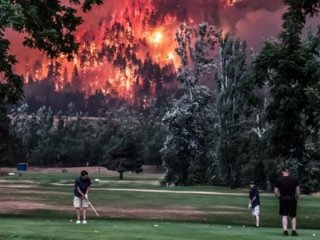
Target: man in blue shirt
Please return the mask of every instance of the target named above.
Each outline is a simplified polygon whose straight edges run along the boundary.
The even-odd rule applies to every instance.
[[[88,172],[84,170],[82,170],[80,175],[75,181],[74,195],[74,199],[73,203],[76,210],[77,219],[76,224],[80,224],[81,222],[81,208],[83,212],[83,219],[82,223],[87,225],[86,216],[86,211],[89,205],[88,196],[89,189],[91,184],[90,178],[88,176]]]
[[[255,222],[255,226],[258,227],[259,227],[260,219],[259,214],[260,216],[260,202],[259,191],[256,186],[253,180],[252,182],[251,180],[250,184],[249,201],[249,207],[251,210],[253,218],[254,216]]]

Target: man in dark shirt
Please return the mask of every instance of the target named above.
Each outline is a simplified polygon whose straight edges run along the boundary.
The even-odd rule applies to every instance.
[[[250,184],[249,201],[249,208],[251,208],[252,216],[254,217],[255,221],[255,226],[258,227],[259,227],[260,217],[259,218],[260,212],[260,202],[259,191],[256,186],[253,180],[252,182],[251,180]]]
[[[87,223],[86,218],[86,211],[89,205],[88,196],[89,189],[91,184],[90,178],[88,176],[88,172],[84,170],[82,170],[80,176],[75,181],[74,195],[74,199],[73,203],[76,210],[77,219],[76,223],[79,224],[81,223],[81,208],[83,211],[83,219],[82,223],[85,224]]]
[[[283,235],[288,236],[288,217],[292,218],[291,219],[292,236],[298,236],[296,231],[296,227],[297,223],[296,224],[297,201],[300,194],[300,190],[298,180],[294,177],[289,175],[289,170],[285,168],[282,171],[282,176],[278,178],[276,182],[274,191],[275,195],[279,200],[279,213],[282,218]]]

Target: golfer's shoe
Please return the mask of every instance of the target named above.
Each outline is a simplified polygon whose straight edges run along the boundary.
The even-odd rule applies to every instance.
[[[296,231],[292,231],[292,236],[298,236],[297,232]]]
[[[83,219],[82,224],[87,224],[87,222],[88,221],[84,220]]]
[[[283,231],[283,236],[288,236],[288,231]]]
[[[78,220],[77,219],[76,224],[81,224],[81,222],[82,221]]]

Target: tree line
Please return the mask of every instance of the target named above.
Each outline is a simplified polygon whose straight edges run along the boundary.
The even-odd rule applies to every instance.
[[[124,109],[120,111],[100,113],[97,121],[88,121],[70,105],[67,116],[59,116],[55,118],[50,110],[42,108],[33,115],[27,115],[23,107],[12,115],[11,122],[4,114],[1,120],[2,130],[10,140],[0,142],[0,147],[8,146],[1,157],[9,160],[14,158],[4,158],[5,154],[17,154],[13,150],[18,144],[26,151],[23,155],[32,163],[43,165],[69,165],[90,163],[106,166],[122,174],[127,170],[140,172],[142,163],[161,165],[165,168],[163,183],[177,185],[207,184],[222,185],[234,188],[246,185],[252,179],[261,187],[272,186],[281,168],[285,166],[298,176],[303,190],[308,193],[318,191],[320,180],[320,152],[319,145],[320,116],[319,112],[320,100],[320,31],[304,34],[306,19],[316,14],[320,9],[320,0],[301,1],[295,0],[284,0],[288,7],[287,11],[283,16],[283,28],[277,39],[267,41],[259,54],[250,54],[244,41],[222,34],[213,27],[205,23],[192,27],[182,24],[176,32],[177,47],[176,51],[182,63],[176,79],[180,82],[182,94],[176,96],[170,100],[165,112],[155,106],[148,117]],[[211,89],[200,84],[204,80],[217,84],[215,89]],[[7,105],[2,101],[2,110]]]
[[[320,1],[289,1],[284,1],[288,6],[288,10],[283,16],[283,29],[278,38],[266,42],[260,53],[253,55],[248,54],[246,43],[232,38],[228,35],[222,36],[214,27],[204,23],[192,28],[182,23],[175,36],[178,44],[177,52],[181,59],[182,66],[177,76],[186,92],[165,115],[164,120],[168,133],[162,152],[166,172],[165,181],[179,185],[199,183],[221,184],[236,188],[246,184],[250,178],[262,186],[273,185],[283,165],[290,169],[292,173],[298,176],[303,190],[308,193],[319,190],[320,176],[319,122],[320,90],[320,64],[319,60],[320,48],[320,31],[315,32],[309,31],[304,35],[306,19],[317,14],[320,8]],[[217,87],[213,92],[197,83],[203,78],[210,78],[217,81]]]
[[[19,136],[20,142],[20,156],[12,156],[12,164],[15,161],[25,161],[34,166],[45,167],[88,166],[104,166],[111,170],[118,171],[121,175],[126,171],[142,172],[142,164],[161,166],[161,161],[160,150],[165,137],[165,129],[160,123],[153,118],[146,119],[146,117],[136,112],[122,108],[115,112],[109,112],[101,110],[99,116],[94,118],[85,117],[75,109],[74,105],[70,102],[66,116],[54,115],[50,108],[43,107],[33,114],[28,114],[28,105],[24,104],[10,114],[11,124],[10,130],[14,136]]]

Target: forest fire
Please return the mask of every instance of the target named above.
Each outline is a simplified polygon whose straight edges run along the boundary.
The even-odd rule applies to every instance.
[[[239,3],[243,1],[241,0],[227,0],[226,3],[227,6],[233,6],[237,3]]]
[[[171,12],[159,11],[160,2],[156,7],[157,0],[123,0],[114,2],[111,16],[107,14],[104,18],[100,18],[98,24],[94,27],[85,24],[77,33],[77,40],[81,43],[78,54],[74,58],[72,62],[68,62],[65,56],[52,60],[37,60],[32,66],[26,65],[24,74],[26,83],[42,80],[52,81],[56,92],[69,91],[85,92],[89,96],[99,91],[105,95],[111,95],[131,102],[138,101],[145,101],[151,96],[157,96],[165,89],[172,89],[175,85],[175,78],[176,70],[180,64],[178,57],[175,52],[175,32],[182,20]],[[230,7],[243,0],[216,0],[221,6]],[[185,15],[183,21],[189,24],[196,24],[193,16]]]
[[[175,70],[179,63],[175,54],[174,34],[178,23],[175,17],[166,16],[163,18],[157,18],[157,12],[150,0],[141,0],[137,1],[127,1],[123,8],[117,12],[113,13],[111,21],[109,18],[101,19],[99,25],[95,28],[81,29],[77,34],[77,39],[81,44],[79,51],[72,62],[68,62],[64,56],[57,59],[42,61],[42,64],[36,63],[32,68],[27,65],[25,78],[27,83],[34,78],[38,80],[49,79],[53,81],[56,91],[60,91],[71,89],[74,91],[84,91],[88,95],[92,94],[98,90],[105,94],[113,94],[121,98],[128,100],[133,100],[139,95],[143,97],[154,94],[158,89],[170,87],[165,85],[172,84],[175,74]]]

